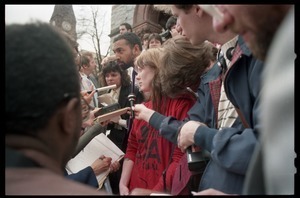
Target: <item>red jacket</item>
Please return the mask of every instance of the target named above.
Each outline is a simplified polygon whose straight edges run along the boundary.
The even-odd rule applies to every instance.
[[[125,158],[131,159],[134,163],[129,184],[129,189],[130,191],[136,188],[145,188],[160,191],[164,191],[164,184],[162,174],[167,167],[166,176],[166,186],[168,191],[170,192],[174,173],[179,161],[184,153],[175,145],[159,135],[159,132],[152,127],[146,122],[142,120],[134,120],[133,125],[128,140],[128,144]],[[166,110],[163,114],[167,116],[172,116],[179,120],[186,118],[188,111],[196,101],[192,97],[186,96],[181,98],[173,99],[167,98],[167,106]],[[144,105],[152,110],[152,101],[144,103]],[[174,147],[173,156],[172,154],[173,146]],[[169,165],[170,157],[171,155],[171,162]]]

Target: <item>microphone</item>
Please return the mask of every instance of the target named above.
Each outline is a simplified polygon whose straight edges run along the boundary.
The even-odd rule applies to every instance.
[[[194,92],[190,87],[186,87],[186,90],[190,92],[195,98],[196,99],[198,99],[199,98],[198,93]]]
[[[83,149],[93,138],[101,133],[105,133],[106,131],[106,127],[104,127],[99,124],[95,124],[90,128],[80,137],[75,150],[74,154],[72,155],[72,159],[73,158]]]
[[[128,99],[130,103],[131,111],[131,118],[134,118],[134,113],[133,109],[135,101],[136,101],[136,97],[134,93],[132,93],[128,95]]]

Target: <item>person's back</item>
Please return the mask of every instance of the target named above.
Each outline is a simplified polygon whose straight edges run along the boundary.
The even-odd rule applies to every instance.
[[[243,194],[284,194],[286,195],[295,193],[295,186],[294,175],[296,172],[294,161],[295,156],[294,146],[295,124],[294,120],[295,112],[294,105],[295,71],[294,62],[296,57],[294,51],[295,44],[294,41],[295,36],[294,17],[294,6],[287,15],[285,20],[277,32],[270,47],[266,61],[266,66],[264,72],[261,109],[262,107],[262,135],[251,165],[248,171],[244,190]]]
[[[37,24],[15,25],[7,25],[5,31],[5,100],[6,120],[5,141],[6,145],[5,150],[5,194],[10,195],[83,195],[107,194],[104,192],[98,192],[92,188],[67,179],[63,176],[63,171],[67,162],[70,158],[74,151],[80,134],[80,129],[82,121],[81,113],[80,92],[78,73],[75,66],[73,53],[70,47],[66,42],[60,33],[48,24],[36,23]]]
[[[5,191],[6,195],[98,195],[102,192],[98,192],[95,188],[90,187],[68,179],[58,174],[53,173],[52,171],[45,168],[27,168],[29,167],[23,168],[18,167],[16,168],[6,168],[5,173]],[[102,194],[106,194],[103,191]]]

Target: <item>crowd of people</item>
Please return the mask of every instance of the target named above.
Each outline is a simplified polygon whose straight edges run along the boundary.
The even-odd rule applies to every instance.
[[[14,24],[5,26],[5,107],[6,111],[5,148],[5,195],[149,195],[157,193],[172,195],[295,195],[296,154],[294,148],[294,62],[296,57],[294,47],[295,34],[294,27],[294,5],[221,5],[178,4],[166,6],[172,14],[166,25],[166,31],[161,33],[146,33],[140,38],[128,22],[119,25],[119,35],[113,39],[112,48],[114,54],[103,59],[99,81],[93,75],[96,65],[92,52],[79,53],[78,43],[65,33],[46,23],[36,22],[22,25]],[[89,134],[107,133],[108,138],[126,154],[121,161],[112,161],[112,157],[102,155],[100,150],[98,158],[89,166],[74,174],[68,174],[65,168],[66,164],[76,153],[83,137]],[[102,123],[95,122],[95,113],[102,107],[97,90],[100,86],[117,85],[106,92],[122,108],[128,108],[128,113]],[[99,188],[96,176],[109,169],[108,181],[110,189]],[[201,160],[191,170],[188,150]],[[128,95],[134,95],[134,106],[128,99]]]

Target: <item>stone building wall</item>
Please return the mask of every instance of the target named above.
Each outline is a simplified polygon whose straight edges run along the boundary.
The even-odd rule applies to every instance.
[[[113,34],[115,29],[118,29],[120,24],[126,22],[132,25],[133,24],[133,20],[134,10],[136,5],[128,5],[122,4],[120,5],[116,5],[112,6],[112,10],[111,15],[112,13],[111,20],[111,28]]]
[[[112,45],[114,37],[116,37],[119,33],[119,25],[122,23],[126,22],[132,25],[133,23],[134,10],[136,5],[131,5],[119,4],[121,5],[116,5],[112,6],[111,17],[111,32],[109,36],[111,37],[111,45]],[[110,54],[114,54],[113,53],[111,49]]]
[[[136,33],[141,39],[144,33],[161,33],[165,26],[167,19],[171,16],[170,13],[166,13],[155,9],[153,5],[149,4],[131,4],[127,5],[125,4],[116,5],[112,6],[111,17],[111,32],[109,35],[111,39],[111,46],[114,38],[119,34],[119,24],[126,22],[131,24],[134,33]],[[114,54],[111,50],[109,54]]]

